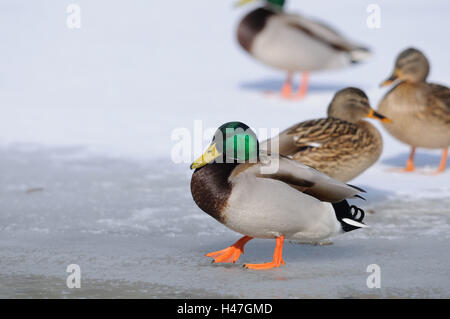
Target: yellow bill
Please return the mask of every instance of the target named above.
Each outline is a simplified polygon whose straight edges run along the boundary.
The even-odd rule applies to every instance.
[[[366,116],[369,118],[371,118],[379,120],[382,122],[387,123],[391,123],[392,121],[392,120],[377,112],[372,109],[371,109],[368,115]]]
[[[238,0],[240,1],[236,2],[235,6],[238,7],[244,6],[244,5],[255,2],[257,0]]]
[[[194,169],[202,167],[211,162],[218,157],[222,155],[218,150],[217,150],[215,142],[214,144],[210,145],[203,155],[201,156],[192,163],[190,167],[192,169]]]

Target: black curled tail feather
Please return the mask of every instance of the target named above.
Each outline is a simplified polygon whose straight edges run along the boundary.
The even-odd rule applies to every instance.
[[[336,203],[332,203],[336,216],[337,220],[341,223],[342,229],[346,232],[360,228],[365,226],[356,224],[358,223],[362,224],[363,224],[363,220],[365,216],[364,210],[354,205],[350,206],[346,200],[344,200]],[[348,220],[355,221],[356,223],[348,223]]]
[[[350,212],[352,215],[352,219],[359,222],[362,222],[365,216],[365,214],[364,210],[354,205],[351,205],[350,208]],[[359,217],[357,217],[358,215],[359,213]],[[352,212],[353,209],[353,214]]]

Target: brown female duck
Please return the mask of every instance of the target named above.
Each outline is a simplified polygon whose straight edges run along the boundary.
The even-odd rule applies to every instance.
[[[299,162],[312,167],[338,180],[345,182],[356,177],[376,162],[381,154],[383,146],[381,135],[373,125],[362,119],[366,117],[374,118],[384,122],[390,122],[388,118],[372,109],[367,96],[362,90],[350,87],[336,93],[328,108],[328,117],[319,119],[305,121],[288,128],[275,138],[279,138],[279,150],[280,154],[287,156]],[[274,138],[262,144],[262,148],[271,149]]]
[[[450,89],[442,85],[426,82],[430,68],[428,60],[422,52],[413,48],[409,48],[400,53],[396,60],[394,71],[390,77],[380,85],[385,86],[395,82],[396,84],[384,97],[380,103],[378,109],[382,113],[392,119],[392,123],[385,123],[384,127],[390,134],[402,142],[411,146],[410,156],[403,171],[409,172],[414,171],[414,156],[416,148],[442,149],[442,157],[436,173],[444,172],[450,144]]]

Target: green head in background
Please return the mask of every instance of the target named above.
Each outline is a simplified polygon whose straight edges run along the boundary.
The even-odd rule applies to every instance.
[[[259,143],[255,133],[245,124],[241,122],[227,122],[219,127],[214,135],[214,136],[210,145],[203,155],[196,160],[191,165],[191,169],[198,168],[214,161],[217,163],[233,163],[256,162],[258,158],[259,150]]]
[[[266,2],[276,7],[283,8],[284,4],[285,4],[285,0],[266,0]]]

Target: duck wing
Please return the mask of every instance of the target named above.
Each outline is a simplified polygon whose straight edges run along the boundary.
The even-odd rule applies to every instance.
[[[330,117],[325,118],[314,120],[304,121],[290,128],[286,131],[286,135],[291,136],[295,144],[299,148],[310,146],[314,146],[311,144],[327,144],[341,137],[350,136],[355,136],[358,132],[358,126],[352,123],[342,120]]]
[[[442,85],[436,84],[428,84],[430,91],[428,95],[427,108],[425,112],[430,112],[435,119],[439,119],[442,123],[443,121],[446,125],[450,125],[450,88]]]
[[[240,164],[240,169],[234,171],[230,178],[231,182],[242,172],[253,175],[258,178],[264,178],[276,180],[285,183],[299,191],[303,192],[320,200],[333,203],[341,201],[348,198],[361,197],[358,194],[365,191],[357,187],[335,180],[313,168],[290,159],[284,156],[269,156],[260,154],[260,162],[253,164]]]
[[[316,40],[338,51],[348,52],[352,57],[355,62],[365,59],[370,56],[370,52],[368,49],[361,46],[350,41],[337,31],[325,23],[296,14],[286,14],[280,15],[280,19],[283,19],[287,25],[304,33],[310,36]]]
[[[355,124],[338,119],[329,117],[320,119],[304,121],[291,127],[280,133],[279,137],[279,153],[284,156],[297,157],[304,153],[327,149],[334,149],[338,145],[340,147],[351,144],[352,149],[356,143],[366,139],[361,139],[363,132]],[[262,143],[260,148],[270,150],[276,137]]]

